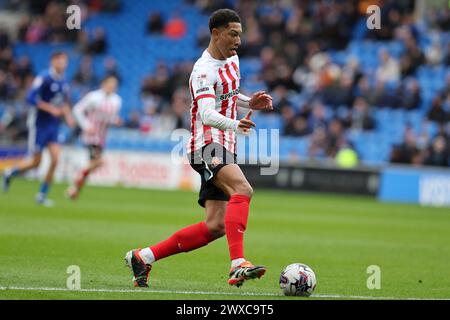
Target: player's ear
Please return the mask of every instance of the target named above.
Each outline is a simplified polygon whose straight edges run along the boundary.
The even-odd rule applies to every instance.
[[[211,33],[211,37],[214,39],[217,39],[220,33],[220,30],[217,28],[213,28]]]

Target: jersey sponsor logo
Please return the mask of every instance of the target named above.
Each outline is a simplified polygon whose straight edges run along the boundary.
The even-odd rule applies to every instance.
[[[228,93],[220,95],[219,98],[221,100],[225,100],[229,99],[234,96],[239,94],[240,90],[240,88],[237,88],[233,90]]]
[[[197,94],[202,92],[209,91],[209,88],[207,87],[203,87],[205,88],[201,88],[196,91]]]

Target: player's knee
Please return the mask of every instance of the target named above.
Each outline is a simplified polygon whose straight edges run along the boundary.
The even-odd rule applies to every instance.
[[[104,165],[104,160],[102,158],[98,158],[96,161],[96,167],[100,167]]]
[[[39,166],[41,161],[41,158],[40,157],[36,157],[34,158],[33,158],[31,162],[32,168],[35,168]]]
[[[250,184],[246,181],[241,183],[235,188],[235,193],[237,194],[244,195],[250,198],[252,197],[253,193],[253,189]]]
[[[52,158],[50,163],[51,167],[55,167],[57,166],[59,161],[59,157],[54,157]]]
[[[221,237],[225,235],[225,226],[223,221],[209,221],[208,223],[207,221],[207,226],[208,230],[212,237],[216,239]]]

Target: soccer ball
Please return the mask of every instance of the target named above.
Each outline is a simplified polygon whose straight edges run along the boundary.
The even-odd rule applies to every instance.
[[[308,266],[304,264],[298,263],[294,263],[287,266],[283,271],[280,276],[279,283],[283,293],[287,296],[310,296],[313,292],[316,286],[316,277],[314,271]]]

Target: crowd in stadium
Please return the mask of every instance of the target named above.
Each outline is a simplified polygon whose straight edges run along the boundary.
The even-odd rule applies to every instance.
[[[374,106],[395,109],[414,110],[420,108],[424,100],[423,93],[416,76],[417,68],[422,65],[450,65],[450,42],[445,46],[436,43],[425,50],[418,43],[418,31],[414,24],[414,12],[413,1],[374,1],[382,6],[383,28],[367,31],[364,38],[387,41],[394,40],[403,42],[405,49],[399,57],[395,57],[385,50],[374,52],[379,62],[375,70],[368,72],[361,66],[366,62],[352,56],[342,65],[336,64],[327,52],[344,49],[348,46],[360,17],[364,16],[368,2],[363,0],[327,1],[258,1],[238,1],[185,0],[207,14],[218,8],[232,5],[242,18],[244,33],[239,54],[241,58],[255,57],[262,60],[262,72],[257,76],[273,96],[276,109],[283,119],[282,133],[287,136],[309,137],[309,156],[334,157],[339,149],[351,145],[346,134],[349,130],[369,131],[376,128],[377,122],[373,116]],[[31,43],[73,41],[83,55],[79,68],[71,82],[85,92],[97,86],[100,79],[93,71],[91,55],[108,52],[108,40],[102,28],[97,28],[90,33],[82,30],[78,32],[68,31],[61,19],[65,7],[49,1],[32,1],[28,8],[33,14],[33,18],[24,18],[17,27],[17,39],[12,39],[0,25],[0,100],[15,106],[21,105],[25,91],[37,70],[27,57],[14,58],[12,49],[15,40]],[[144,78],[141,85],[142,107],[131,111],[123,126],[147,132],[151,125],[153,114],[168,113],[176,120],[176,128],[189,128],[189,98],[187,85],[193,62],[181,63],[171,69],[162,61],[153,73]],[[450,75],[448,75],[443,90],[437,93],[427,108],[427,119],[441,126],[435,136],[415,132],[408,126],[404,133],[404,142],[392,149],[390,162],[449,166],[450,136],[447,124],[450,119]],[[149,36],[157,34],[172,38],[183,37],[188,30],[181,13],[168,20],[158,12],[149,12],[146,31]],[[25,108],[14,107],[3,113],[0,125],[0,132],[14,139],[26,137]],[[431,31],[450,32],[449,10],[430,11],[426,20]],[[85,20],[90,12],[120,10],[120,1],[71,1],[82,6]],[[104,59],[105,72],[121,77],[115,59],[110,57]],[[197,44],[201,48],[207,47],[209,39],[209,30],[198,30]],[[306,97],[300,104],[291,97],[299,93]],[[327,106],[334,110],[333,118],[326,117]],[[9,1],[10,5],[20,7],[21,1]]]

